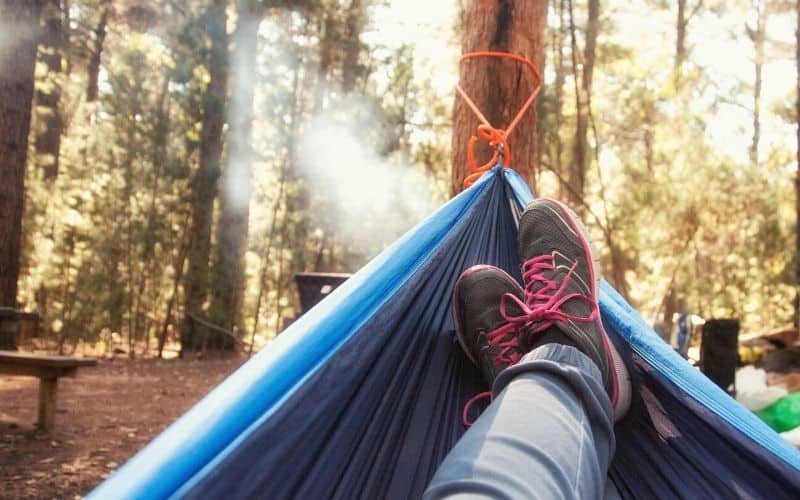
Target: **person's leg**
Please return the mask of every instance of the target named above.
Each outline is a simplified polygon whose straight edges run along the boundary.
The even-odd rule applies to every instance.
[[[603,329],[598,306],[599,273],[597,255],[584,228],[567,207],[553,200],[536,200],[527,207],[519,222],[518,250],[523,262],[524,289],[500,270],[485,265],[465,271],[456,285],[453,303],[458,339],[468,357],[480,368],[496,399],[445,459],[425,494],[426,498],[461,496],[499,498],[600,498],[608,491],[606,475],[615,447],[612,424],[627,412],[631,390],[628,372]]]
[[[520,363],[501,372],[495,382],[495,399],[466,433],[442,463],[424,496],[428,499],[460,497],[509,498],[575,498],[596,499],[605,497],[607,469],[614,453],[613,412],[598,368],[589,358],[572,346],[548,343],[527,354]]]

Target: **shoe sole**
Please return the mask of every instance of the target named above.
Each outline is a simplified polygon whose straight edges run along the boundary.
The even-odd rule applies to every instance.
[[[463,280],[481,270],[490,269],[498,271],[512,282],[518,285],[517,281],[502,269],[490,265],[482,264],[480,265],[475,265],[462,272],[455,285],[452,301],[452,307],[455,312],[454,319],[457,339],[463,350],[469,359],[475,366],[479,366],[477,361],[467,346],[464,336],[463,328],[461,324],[461,309],[457,295]]]
[[[631,385],[629,373],[621,357],[607,335],[599,315],[596,321],[610,365],[610,371],[612,379],[613,395],[611,399],[615,422],[621,419],[628,411],[631,399]],[[562,214],[571,226],[573,231],[580,239],[585,252],[589,252],[584,256],[590,264],[590,269],[593,287],[593,299],[599,304],[600,275],[599,270],[599,252],[590,238],[588,231],[574,212],[567,206],[557,200],[545,199],[561,209]]]

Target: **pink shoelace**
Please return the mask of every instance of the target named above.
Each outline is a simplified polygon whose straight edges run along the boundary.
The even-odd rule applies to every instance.
[[[493,359],[495,365],[511,366],[519,362],[522,356],[519,347],[518,333],[525,328],[536,325],[527,335],[532,337],[546,330],[559,321],[592,322],[596,320],[599,313],[596,302],[591,298],[579,293],[565,294],[565,290],[571,279],[578,262],[573,263],[560,285],[554,280],[547,278],[546,272],[556,270],[553,254],[544,254],[525,261],[523,265],[523,279],[526,284],[523,301],[511,293],[506,293],[501,296],[499,311],[505,322],[499,327],[487,334],[487,340],[490,346],[502,348]],[[569,300],[580,300],[590,306],[590,314],[584,317],[565,313],[560,309]],[[471,406],[478,401],[492,396],[490,391],[485,391],[474,396],[466,403],[462,413],[462,421],[467,428],[475,421],[469,421],[468,416]],[[507,309],[509,300],[522,312],[518,315],[513,315]],[[535,284],[542,284],[534,291]],[[509,334],[513,334],[507,339],[503,339]]]

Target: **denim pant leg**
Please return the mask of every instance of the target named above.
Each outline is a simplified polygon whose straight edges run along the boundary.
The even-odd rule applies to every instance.
[[[424,495],[426,499],[451,498],[491,498],[495,499],[564,498],[597,499],[607,496],[607,471],[615,449],[612,406],[604,388],[599,370],[590,359],[574,347],[557,344],[546,344],[527,354],[520,363],[502,372],[493,386],[494,400],[458,442],[440,466]]]

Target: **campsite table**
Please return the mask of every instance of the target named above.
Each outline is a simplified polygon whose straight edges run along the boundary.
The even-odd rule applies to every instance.
[[[58,378],[65,376],[74,377],[79,367],[96,365],[97,361],[92,358],[79,358],[63,356],[45,356],[0,350],[0,373],[14,375],[39,377],[38,417],[37,426],[41,429],[47,431],[51,430],[53,426],[56,406],[57,382]]]

